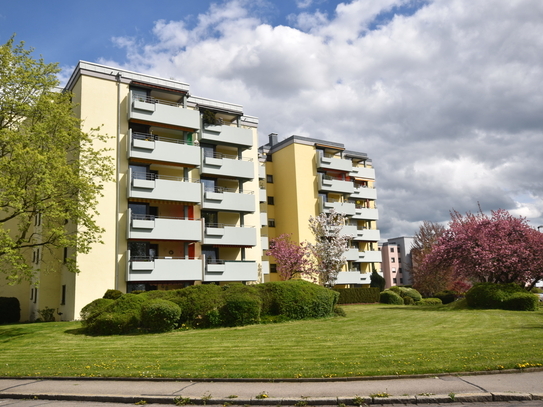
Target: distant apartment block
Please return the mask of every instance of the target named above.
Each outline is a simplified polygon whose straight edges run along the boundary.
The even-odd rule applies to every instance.
[[[379,249],[382,254],[382,272],[386,282],[386,288],[393,286],[412,285],[411,268],[412,268],[411,251],[414,239],[413,237],[399,237],[388,239],[385,243],[380,244]]]

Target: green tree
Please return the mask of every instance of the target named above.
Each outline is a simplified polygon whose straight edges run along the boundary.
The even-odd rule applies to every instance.
[[[71,94],[59,91],[56,74],[60,71],[56,64],[46,64],[41,57],[38,61],[32,57],[32,49],[25,49],[23,41],[16,45],[13,37],[5,44],[0,46],[0,270],[12,284],[25,280],[32,280],[36,270],[58,269],[58,264],[63,262],[63,248],[71,248],[71,253],[87,253],[93,244],[99,242],[102,231],[95,221],[97,203],[104,183],[112,179],[113,165],[104,148],[96,147],[107,139],[94,130],[89,134],[81,130],[81,121],[74,116]],[[51,262],[39,262],[33,267],[30,261],[39,247],[41,256],[46,251],[51,252]],[[73,256],[65,262],[69,270],[78,271]]]

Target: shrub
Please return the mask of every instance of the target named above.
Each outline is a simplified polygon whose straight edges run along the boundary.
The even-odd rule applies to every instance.
[[[107,306],[114,302],[114,300],[110,299],[103,298],[99,298],[84,306],[80,312],[80,316],[84,323],[90,318],[99,314],[104,311]]]
[[[103,298],[105,299],[109,299],[116,300],[120,298],[123,294],[121,291],[113,289],[108,289],[104,295]]]
[[[150,332],[167,332],[176,328],[181,312],[181,308],[176,304],[170,301],[162,299],[155,299],[149,301],[143,305],[141,313],[141,324],[143,328]]]
[[[220,325],[219,315],[219,311],[225,303],[222,290],[218,285],[208,284],[204,285],[196,285],[187,287],[183,289],[170,292],[171,297],[167,298],[181,307],[180,323],[197,328],[204,328],[218,326]]]
[[[357,287],[355,288],[334,288],[339,294],[338,304],[370,303],[375,303],[379,302],[379,297],[380,293],[379,288],[375,287]]]
[[[400,286],[393,286],[388,289],[388,290],[392,291],[399,295],[400,297],[404,298],[408,297],[412,298],[414,302],[420,301],[422,298],[421,294],[415,289],[411,288],[412,287]]]
[[[404,304],[405,305],[411,305],[415,304],[415,300],[411,297],[409,296],[405,296],[404,298],[403,296]]]
[[[416,305],[442,305],[442,300],[438,298],[424,298],[414,304]]]
[[[444,290],[434,294],[434,298],[440,298],[443,304],[447,304],[451,303],[455,301],[457,297],[457,295],[454,291],[450,290]]]
[[[333,311],[334,315],[340,317],[345,317],[347,316],[345,310],[341,307],[339,305],[335,305]]]
[[[120,312],[103,312],[91,320],[93,321],[88,323],[85,330],[88,334],[103,335],[117,335],[130,333],[136,331],[140,324],[140,316],[132,312],[118,313]]]
[[[20,318],[20,303],[18,299],[14,297],[0,297],[0,324],[9,324],[19,322]]]
[[[503,308],[507,310],[528,311],[536,311],[538,308],[538,304],[539,300],[537,296],[531,293],[525,292],[518,292],[510,295],[508,299],[503,302]]]
[[[465,297],[469,306],[473,308],[494,309],[503,309],[504,303],[513,293],[527,293],[524,289],[518,285],[513,283],[507,284],[483,283],[476,284],[467,292]]]
[[[380,293],[380,303],[386,304],[403,305],[404,303],[404,299],[399,295],[393,291],[387,290],[386,290]]]
[[[262,301],[258,294],[258,290],[253,286],[247,286],[240,284],[226,287],[224,292],[225,304],[221,309],[220,313],[221,325],[226,326],[240,326],[258,323],[260,322],[261,307]]]
[[[46,306],[42,309],[38,309],[37,312],[39,316],[40,317],[36,319],[36,322],[55,322],[55,315],[54,317],[55,310],[54,308],[50,308]]]

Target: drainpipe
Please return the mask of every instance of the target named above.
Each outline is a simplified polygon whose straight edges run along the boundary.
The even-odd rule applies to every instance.
[[[120,88],[122,76],[119,71],[116,76],[117,86],[117,139],[116,172],[116,202],[115,225],[115,290],[119,289],[119,239],[119,223],[120,201],[120,155],[121,125],[121,88]]]

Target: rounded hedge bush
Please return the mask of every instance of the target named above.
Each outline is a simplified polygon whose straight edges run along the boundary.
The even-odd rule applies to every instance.
[[[448,290],[444,290],[434,294],[435,299],[436,298],[442,299],[441,300],[443,304],[447,304],[451,303],[455,301],[457,297],[457,295],[454,291]]]
[[[404,298],[403,296],[404,304],[405,305],[411,305],[415,304],[415,300],[411,297],[409,296],[405,296]]]
[[[162,299],[155,299],[149,301],[143,305],[141,313],[141,327],[150,332],[167,332],[175,329],[178,323],[181,312],[181,308],[173,302]]]
[[[113,299],[99,298],[90,303],[83,307],[80,312],[80,316],[82,320],[84,325],[88,320],[93,318],[97,316],[106,309],[106,308],[115,301]]]
[[[168,300],[173,302],[180,306],[181,310],[181,314],[179,323],[196,328],[204,328],[220,326],[220,319],[218,318],[220,310],[225,303],[222,290],[220,286],[212,284],[206,284],[204,285],[198,285],[190,286],[180,290],[176,290]]]
[[[399,295],[396,292],[388,290],[386,290],[380,293],[380,303],[386,304],[403,305],[404,305],[404,299]]]
[[[118,313],[120,312],[103,312],[87,324],[86,331],[87,333],[97,335],[118,335],[131,333],[137,330],[141,321],[140,316],[132,312]]]
[[[103,298],[106,299],[116,300],[122,296],[123,294],[123,292],[119,290],[112,289],[108,289],[104,295]]]
[[[441,299],[439,298],[424,298],[414,304],[417,305],[441,305],[443,304]]]
[[[503,309],[504,304],[511,295],[515,293],[526,293],[526,290],[518,285],[513,283],[506,284],[486,283],[478,283],[473,286],[466,294],[465,296],[468,306],[473,308],[492,309]]]
[[[503,303],[503,308],[507,310],[526,311],[536,311],[538,308],[538,304],[539,300],[537,296],[531,293],[527,292],[518,292],[510,295],[510,297]]]

